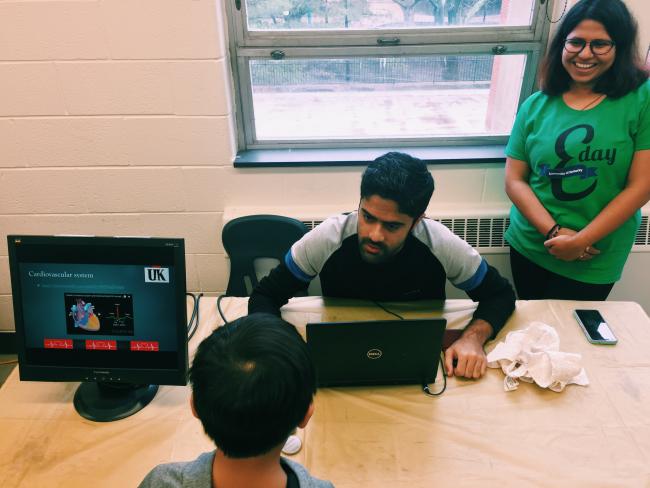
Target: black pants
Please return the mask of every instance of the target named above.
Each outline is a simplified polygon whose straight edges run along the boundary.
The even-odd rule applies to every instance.
[[[510,252],[510,260],[512,273],[517,294],[519,299],[529,300],[540,299],[555,299],[597,301],[606,300],[614,284],[592,284],[570,279],[547,270],[535,264],[511,247]]]

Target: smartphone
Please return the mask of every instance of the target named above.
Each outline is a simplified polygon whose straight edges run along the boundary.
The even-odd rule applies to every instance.
[[[598,310],[590,309],[578,309],[574,311],[574,315],[584,332],[589,342],[596,344],[617,344],[617,339],[606,321]]]

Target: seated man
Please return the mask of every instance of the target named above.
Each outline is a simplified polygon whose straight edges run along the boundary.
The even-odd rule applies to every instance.
[[[287,488],[332,488],[332,483],[312,478],[303,466],[281,457],[281,450],[286,439],[296,427],[305,427],[315,409],[312,402],[316,389],[314,367],[305,342],[293,326],[277,317],[266,314],[255,314],[244,317],[217,329],[199,345],[190,372],[192,388],[191,406],[194,414],[201,422],[207,435],[212,439],[217,447],[215,451],[203,454],[191,462],[163,464],[153,469],[140,484],[141,488],[153,487],[238,488],[242,487]]]
[[[264,312],[279,314],[279,308],[300,291],[304,291],[314,277],[320,274],[323,296],[365,299],[377,301],[394,301],[426,299],[445,299],[446,278],[479,303],[471,321],[460,338],[447,349],[445,363],[446,374],[479,379],[488,367],[482,345],[499,331],[514,309],[515,297],[511,285],[470,246],[440,223],[426,218],[424,214],[434,190],[433,179],[423,161],[403,153],[391,152],[378,158],[367,167],[362,176],[360,204],[357,211],[329,218],[294,244],[283,262],[258,284],[249,300],[249,313]]]

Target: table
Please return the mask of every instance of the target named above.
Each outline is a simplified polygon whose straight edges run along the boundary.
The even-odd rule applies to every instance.
[[[438,398],[426,397],[417,385],[322,389],[317,393],[315,414],[305,431],[299,431],[305,446],[293,459],[304,464],[315,476],[332,480],[338,488],[383,487],[411,488],[437,486],[472,487],[650,487],[650,319],[638,304],[626,302],[521,301],[497,341],[503,339],[508,331],[521,328],[536,319],[554,326],[560,335],[562,352],[580,352],[591,383],[587,388],[571,385],[559,394],[524,383],[515,392],[503,392],[503,372],[491,368],[480,382],[450,377],[446,392]],[[213,447],[188,407],[189,387],[162,386],[153,402],[134,416],[113,423],[94,423],[79,417],[71,403],[77,383],[21,383],[15,370],[0,391],[0,487],[96,487],[135,486],[156,463],[191,459]],[[302,297],[292,300],[283,310],[283,316],[303,331],[306,322],[392,317],[369,302]],[[470,300],[449,300],[432,312],[432,303],[383,304],[410,319],[443,315],[454,328],[465,326],[476,306]],[[574,308],[598,308],[609,322],[620,341],[615,347],[589,345],[571,314]],[[219,322],[214,298],[201,299],[201,326],[189,345],[192,352]],[[246,299],[226,299],[221,303],[229,320],[246,313]]]

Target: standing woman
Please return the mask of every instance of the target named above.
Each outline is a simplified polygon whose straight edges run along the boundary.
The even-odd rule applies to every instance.
[[[528,98],[520,108],[506,150],[506,192],[513,203],[506,237],[511,247],[511,265],[516,288],[520,299],[542,299],[605,300],[621,274],[640,222],[640,209],[650,198],[650,82],[638,56],[636,23],[622,0],[580,0],[567,14],[551,44],[541,67],[541,91]]]

